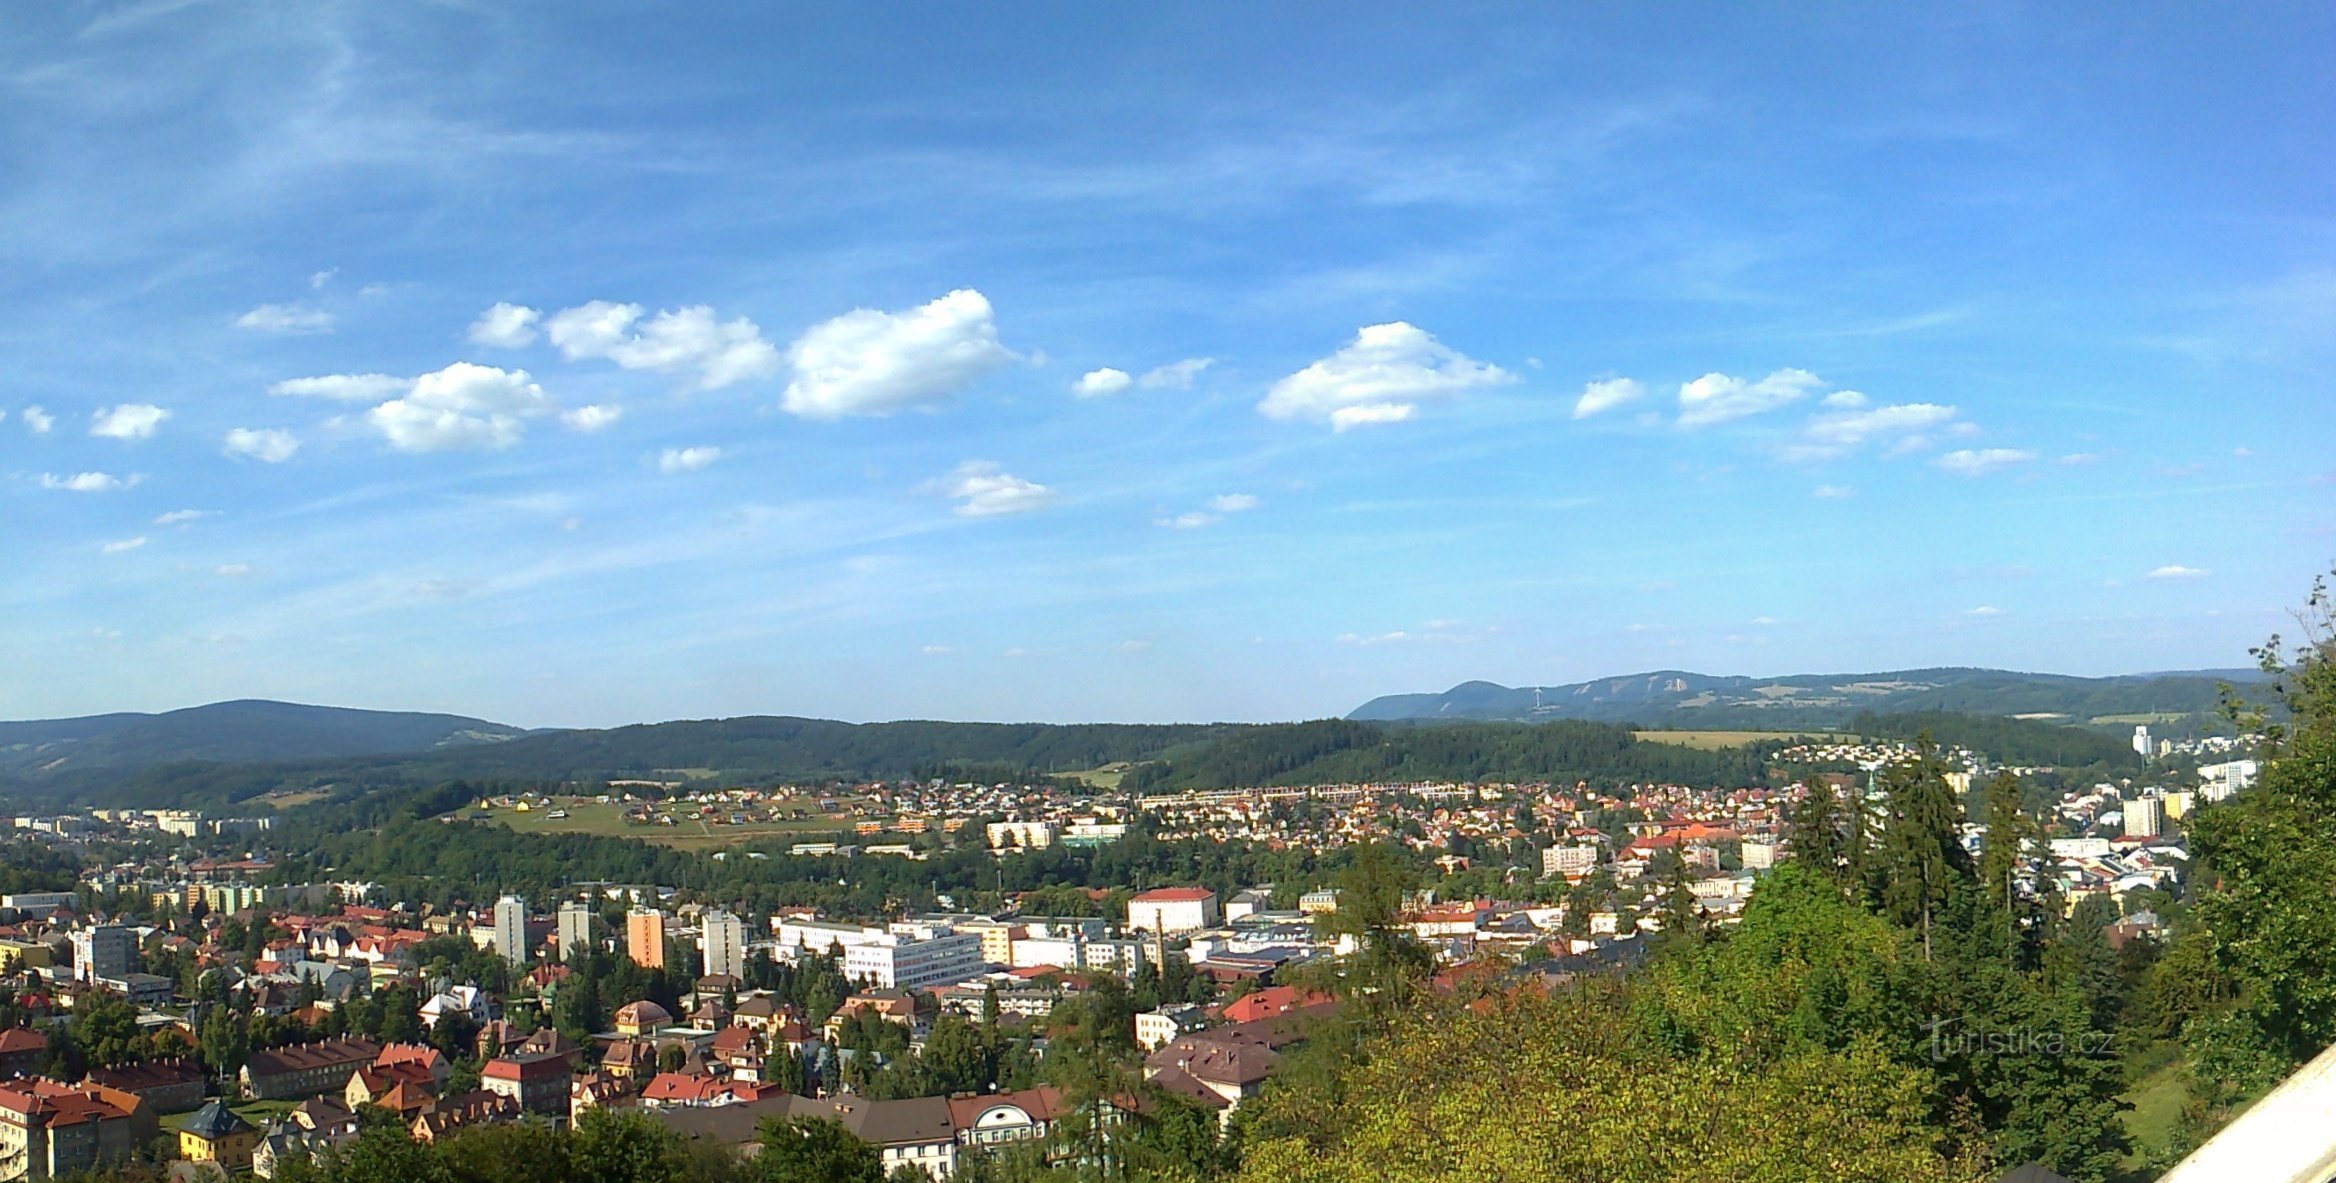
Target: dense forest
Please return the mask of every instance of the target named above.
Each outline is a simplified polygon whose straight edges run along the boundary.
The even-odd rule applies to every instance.
[[[1577,722],[1399,725],[1323,720],[1255,729],[1169,756],[1132,772],[1128,783],[1148,792],[1201,788],[1372,782],[1588,781],[1600,787],[1656,781],[1705,785],[1764,784],[1767,756],[1781,744],[1767,743],[1713,751],[1642,741],[1625,725]]]

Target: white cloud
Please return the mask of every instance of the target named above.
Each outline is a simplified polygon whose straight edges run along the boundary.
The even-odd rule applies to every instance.
[[[994,463],[983,461],[966,461],[941,483],[947,495],[961,501],[954,511],[958,516],[973,517],[1001,516],[1035,511],[1051,505],[1057,498],[1056,492],[1050,488],[1004,472]]]
[[[1932,434],[1948,428],[1960,418],[1956,407],[1925,403],[1908,403],[1814,415],[1804,426],[1799,439],[1778,449],[1780,457],[1794,461],[1834,459],[1854,452],[1870,443],[1887,442],[1894,454],[1926,446]]]
[[[713,464],[721,456],[721,449],[716,446],[692,446],[694,447],[664,449],[658,456],[659,472],[670,475],[701,470]]]
[[[1683,384],[1679,392],[1679,427],[1690,428],[1712,425],[1760,414],[1805,398],[1823,385],[1822,380],[1808,371],[1788,368],[1775,371],[1755,382],[1715,372]]]
[[[1261,502],[1256,496],[1244,493],[1231,493],[1211,497],[1203,509],[1189,511],[1158,519],[1155,523],[1163,528],[1186,530],[1202,528],[1213,524],[1229,515],[1254,510]]]
[[[949,654],[955,652],[955,646],[941,644],[929,644],[922,647],[921,654],[936,656]]]
[[[1813,496],[1820,499],[1845,499],[1856,496],[1856,490],[1850,487],[1828,484],[1822,484],[1813,489]]]
[[[137,549],[147,544],[147,538],[142,536],[104,543],[101,547],[102,554],[115,554]]]
[[[269,395],[315,397],[339,401],[372,401],[402,393],[411,387],[412,380],[379,373],[339,374],[291,379],[277,382],[268,388]]]
[[[420,452],[467,448],[501,449],[515,444],[524,434],[524,421],[555,413],[556,405],[525,371],[509,371],[462,361],[415,379],[405,396],[381,403],[366,412],[366,421],[398,451]]]
[[[2103,458],[2097,453],[2082,452],[2067,454],[2059,457],[2056,463],[2065,467],[2082,467],[2097,464]]]
[[[1129,388],[1134,380],[1125,372],[1114,368],[1104,367],[1086,373],[1074,384],[1074,392],[1078,397],[1085,398],[1107,396],[1119,393]]]
[[[93,412],[89,431],[92,436],[132,441],[150,438],[162,422],[172,415],[168,410],[149,404],[123,404]]]
[[[1761,616],[1752,619],[1749,624],[1756,627],[1769,627],[1781,623],[1780,619],[1770,616]]]
[[[332,268],[313,273],[309,278],[309,286],[314,290],[320,290],[329,284],[338,274],[338,268]]]
[[[710,306],[698,305],[660,312],[644,321],[642,305],[594,301],[558,312],[544,321],[544,333],[567,359],[606,358],[627,369],[694,373],[697,388],[710,391],[777,371],[779,355],[753,322],[743,317],[718,323]]]
[[[990,302],[977,290],[961,288],[922,306],[896,313],[860,308],[811,327],[788,347],[787,360],[795,375],[785,390],[781,406],[790,413],[807,418],[832,419],[856,415],[881,415],[942,400],[988,373],[1015,360],[1017,356],[999,342]]]
[[[214,568],[214,574],[221,577],[231,578],[244,576],[250,573],[251,569],[248,564],[240,563],[229,563],[220,565]]]
[[[534,342],[538,336],[536,326],[542,315],[538,309],[499,301],[480,315],[467,330],[467,339],[477,345],[496,348],[521,348]]]
[[[561,421],[574,430],[590,433],[599,431],[613,425],[622,418],[622,408],[613,405],[595,404],[581,407],[562,413]]]
[[[289,459],[298,451],[300,444],[292,433],[281,429],[251,429],[238,427],[229,431],[224,438],[224,453],[230,457],[255,459],[267,463],[280,463]]]
[[[2003,614],[2001,609],[1990,605],[1982,605],[1968,610],[1963,614],[1974,617],[1990,617]]]
[[[183,509],[163,513],[155,518],[153,524],[160,526],[169,526],[178,525],[216,515],[216,511],[189,509]]]
[[[1399,422],[1415,417],[1419,401],[1453,398],[1468,390],[1516,381],[1515,376],[1495,365],[1475,361],[1440,343],[1433,335],[1405,322],[1393,322],[1360,328],[1354,339],[1334,353],[1275,383],[1256,408],[1271,419],[1324,421],[1341,431],[1361,425]]]
[[[1416,404],[1382,404],[1341,407],[1331,412],[1330,421],[1334,431],[1342,432],[1356,427],[1408,421],[1416,417]]]
[[[83,472],[67,477],[61,477],[54,474],[43,474],[39,479],[41,486],[46,489],[79,492],[104,492],[122,489],[138,484],[142,477],[134,474],[126,479],[101,472]]]
[[[1827,407],[1841,409],[1854,409],[1864,407],[1869,401],[1866,395],[1854,390],[1841,390],[1830,393],[1822,400],[1822,404]]]
[[[1214,359],[1204,357],[1186,359],[1153,368],[1137,379],[1137,385],[1147,389],[1189,389],[1199,374],[1212,365]]]
[[[2180,565],[2165,565],[2148,572],[2147,578],[2162,580],[2184,580],[2204,578],[2209,574],[2208,570]]]
[[[2035,460],[2038,454],[2032,450],[1996,448],[1979,450],[1963,449],[1948,453],[1938,458],[1934,463],[1942,470],[1961,476],[1980,476],[2005,468]]]
[[[233,322],[236,327],[254,331],[284,335],[302,335],[329,332],[334,324],[331,313],[298,305],[276,304],[262,304],[244,313]]]
[[[1577,400],[1572,415],[1575,420],[1584,419],[1640,399],[1645,393],[1645,386],[1635,379],[1619,377],[1588,382]]]
[[[54,426],[54,418],[37,405],[26,405],[21,412],[21,416],[28,430],[36,434],[48,434]]]

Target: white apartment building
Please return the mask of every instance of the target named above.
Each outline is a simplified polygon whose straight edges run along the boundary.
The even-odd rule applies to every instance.
[[[1219,921],[1217,898],[1213,891],[1196,887],[1177,887],[1151,890],[1130,899],[1126,924],[1129,929],[1170,935],[1214,927]]]
[[[493,910],[493,947],[498,954],[514,964],[524,964],[528,958],[526,931],[526,901],[518,895],[505,895],[498,900]]]
[[[745,975],[746,941],[744,922],[726,910],[715,909],[703,915],[699,944],[703,960],[703,973],[710,975],[721,974],[743,979]]]
[[[135,934],[131,928],[117,925],[99,925],[72,932],[71,937],[74,964],[72,970],[77,981],[92,982],[102,979],[121,979],[131,971],[135,947]]]
[[[2252,785],[2260,769],[2256,761],[2248,759],[2201,766],[2198,770],[2202,785],[2202,794],[2209,803],[2222,801]]]
[[[563,960],[569,958],[578,945],[591,946],[594,914],[589,904],[572,900],[561,903],[557,912],[558,955]]]
[[[777,918],[773,925],[780,959],[793,963],[805,954],[826,955],[839,948],[846,949],[872,943],[884,935],[883,930],[856,925],[807,919]]]
[[[874,933],[874,941],[845,947],[842,970],[849,981],[868,983],[880,988],[915,989],[941,987],[980,977],[986,968],[981,956],[982,940],[978,934],[924,926],[895,925],[893,931]]]
[[[2163,801],[2155,797],[2143,797],[2125,803],[2122,810],[2123,830],[2126,837],[2147,838],[2160,836],[2163,824]]]
[[[1020,849],[1025,850],[1043,849],[1054,845],[1057,828],[1054,823],[1046,821],[1006,821],[989,823],[985,827],[985,837],[990,848],[994,850]]]
[[[1599,848],[1591,843],[1550,847],[1541,852],[1544,877],[1561,875],[1569,878],[1587,874],[1599,864]]]

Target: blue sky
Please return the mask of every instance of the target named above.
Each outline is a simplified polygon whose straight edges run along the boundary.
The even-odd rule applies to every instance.
[[[737,714],[1074,720],[1306,718],[1474,677],[1528,685],[1661,668],[1766,674],[1969,664],[2093,674],[2239,664],[2336,554],[2335,18],[2325,6],[2139,7],[2108,14],[1996,5],[1746,11],[1707,6],[1182,6],[226,4],[19,5],[0,43],[0,718],[274,697],[572,726]]]

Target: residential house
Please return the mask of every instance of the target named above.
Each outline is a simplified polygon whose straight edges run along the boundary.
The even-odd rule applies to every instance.
[[[185,1112],[202,1106],[205,1094],[206,1076],[200,1064],[182,1057],[137,1061],[109,1068],[96,1068],[85,1074],[84,1083],[100,1085],[136,1095],[146,1102],[158,1114]]]
[[[99,1085],[70,1086],[38,1077],[0,1082],[0,1179],[39,1181],[96,1171],[126,1162],[157,1133],[153,1110],[133,1095]]]
[[[487,1063],[481,1071],[481,1088],[511,1099],[525,1112],[561,1116],[569,1111],[571,1067],[568,1056],[556,1053],[498,1058]]]
[[[179,1127],[178,1150],[181,1158],[193,1162],[215,1163],[225,1170],[237,1171],[249,1168],[260,1137],[259,1131],[220,1100],[214,1099],[201,1107]]]
[[[346,1037],[253,1052],[248,1058],[240,1076],[245,1094],[256,1099],[299,1099],[342,1092],[357,1069],[373,1061],[383,1048],[377,1041],[361,1037]]]

